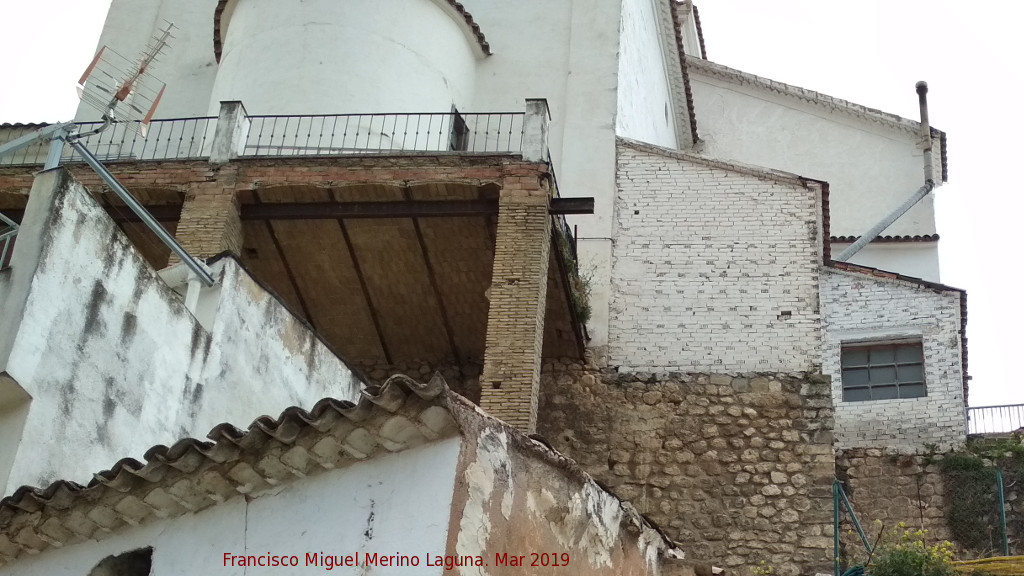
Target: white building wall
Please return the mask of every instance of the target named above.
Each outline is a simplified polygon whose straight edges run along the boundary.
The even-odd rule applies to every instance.
[[[325,396],[354,400],[361,384],[348,368],[274,297],[255,283],[231,258],[219,261],[213,271],[222,281],[216,315],[209,332],[191,315],[177,295],[154,272],[85,189],[62,170],[43,173],[34,186],[10,269],[0,274],[0,315],[5,329],[0,338],[0,372],[4,372],[31,398],[22,442],[18,446],[9,478],[0,477],[5,494],[24,484],[44,486],[60,477],[86,483],[93,473],[126,456],[140,457],[150,446],[188,435],[201,437],[221,421],[247,422],[262,414],[275,414],[290,405],[308,405]],[[0,418],[19,415],[0,408]]]
[[[248,502],[242,496],[197,513],[119,531],[100,539],[61,548],[52,548],[37,556],[22,555],[15,561],[0,568],[0,576],[83,576],[105,557],[148,546],[153,548],[152,576],[175,576],[187,574],[212,574],[235,576],[324,573],[355,576],[369,573],[365,567],[338,567],[331,570],[305,564],[305,553],[346,554],[373,552],[384,554],[445,554],[456,467],[461,438],[457,437],[301,479],[272,493]],[[285,568],[224,566],[224,553],[297,555],[301,565]],[[420,567],[376,568],[381,573],[410,574],[441,574],[441,567],[427,567],[421,560]]]
[[[373,0],[308,0],[296,3],[273,0],[243,0],[222,20],[223,54],[207,112],[216,116],[220,101],[241,100],[250,114],[329,114],[417,112],[449,112],[453,104],[464,110],[472,103],[476,57],[475,44],[446,10],[436,0],[408,0],[384,2]]]
[[[923,450],[928,445],[935,445],[944,450],[961,446],[965,442],[966,422],[962,377],[960,329],[960,294],[955,291],[940,292],[902,280],[878,278],[863,274],[827,269],[822,278],[823,372],[833,378],[836,446],[840,448],[871,447],[888,447],[907,452]],[[926,396],[921,398],[850,402],[843,402],[840,357],[842,343],[920,337],[923,346]]]
[[[689,371],[726,372],[810,370],[820,362],[818,284],[820,261],[820,190],[815,186],[803,187],[798,181],[632,143],[621,143],[618,150],[618,201],[612,281],[614,292],[611,308],[609,362],[624,371]]]
[[[937,281],[939,273],[938,247],[937,242],[876,242],[870,244],[862,249],[849,260],[850,263],[883,270],[896,271],[907,276],[933,281]],[[838,255],[851,244],[835,242],[831,244],[832,255]]]
[[[663,0],[622,0],[618,77],[616,135],[668,148],[677,148],[675,114],[665,60],[669,56],[664,53],[658,9],[654,3],[664,4]]]
[[[112,0],[96,50],[104,44],[132,62],[137,59],[151,39],[170,21],[175,25],[173,36],[164,54],[151,69],[152,76],[166,84],[167,88],[157,110],[157,118],[193,117],[207,115],[211,90],[218,70],[212,44],[214,11],[218,0],[165,1],[161,0]],[[79,121],[98,120],[102,113],[85,104],[80,104],[75,119]],[[89,54],[72,54],[82,60],[83,70],[94,52]]]
[[[595,215],[570,218],[570,224],[579,226],[579,249],[582,269],[593,272],[591,291],[592,318],[589,324],[590,346],[600,351],[607,343],[608,304],[610,296],[609,282],[615,182],[615,118],[617,103],[620,0],[518,0],[511,10],[509,4],[490,0],[461,0],[488,38],[493,54],[479,63],[473,110],[521,110],[525,98],[543,97],[548,100],[552,117],[549,146],[556,169],[560,192],[567,196],[591,196],[595,198]]]
[[[699,62],[689,67],[699,133],[703,143],[702,153],[716,158],[778,169],[830,182],[831,235],[859,236],[889,213],[924,184],[923,153],[917,146],[916,123],[880,113],[859,114],[862,107],[830,99],[823,105],[813,101],[819,94],[758,78],[711,63]],[[929,235],[935,233],[933,198],[930,194],[884,232],[889,235]],[[939,141],[934,139],[935,171],[940,170]],[[938,282],[937,266],[923,277]],[[925,256],[928,262],[937,262],[937,254]],[[908,88],[908,99],[916,97]],[[941,177],[936,173],[934,180],[939,184]]]

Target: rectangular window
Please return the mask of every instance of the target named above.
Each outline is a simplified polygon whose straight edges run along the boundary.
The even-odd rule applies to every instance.
[[[900,343],[857,344],[843,345],[841,355],[841,378],[844,401],[862,401],[922,397],[926,396],[923,367],[923,351],[921,342],[898,342]]]

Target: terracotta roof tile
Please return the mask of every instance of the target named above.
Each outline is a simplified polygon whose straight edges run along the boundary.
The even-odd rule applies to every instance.
[[[932,234],[928,235],[891,235],[879,236],[872,240],[872,243],[896,243],[919,242],[937,242],[940,238],[938,234]],[[861,237],[857,236],[831,236],[830,241],[834,243],[854,243]]]
[[[398,374],[379,386],[366,387],[357,403],[329,398],[322,399],[308,411],[298,407],[287,408],[276,418],[261,415],[244,430],[223,422],[208,433],[209,442],[187,437],[170,446],[155,445],[144,454],[145,463],[128,457],[119,461],[110,469],[97,473],[86,486],[60,479],[43,488],[23,486],[0,501],[0,566],[20,556],[91,539],[102,533],[201,510],[243,494],[256,497],[285,481],[458,435],[464,430],[479,430],[482,425],[500,427],[515,446],[554,466],[570,477],[585,482],[594,481],[578,464],[502,422],[487,415],[469,401],[450,390],[440,374],[424,384]],[[623,525],[655,530],[669,549],[674,550],[676,544],[626,501],[621,501]]]

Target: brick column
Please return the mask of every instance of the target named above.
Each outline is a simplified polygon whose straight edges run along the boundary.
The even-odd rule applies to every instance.
[[[184,249],[194,257],[202,259],[227,251],[240,255],[242,246],[242,229],[239,212],[239,204],[235,193],[233,178],[218,178],[218,181],[201,183],[192,185],[185,198],[175,236]],[[180,260],[172,254],[169,264],[176,264]]]
[[[548,211],[549,193],[546,186],[540,185],[537,176],[507,177],[500,192],[495,254],[493,266],[483,371],[481,379],[481,407],[489,413],[529,433],[535,432],[536,427],[540,369],[543,339],[551,227]]]

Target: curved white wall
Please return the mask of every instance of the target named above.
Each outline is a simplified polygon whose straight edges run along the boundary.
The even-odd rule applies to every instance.
[[[250,114],[326,114],[382,112],[448,112],[453,103],[463,109],[469,105],[473,92],[477,51],[459,23],[434,0],[304,0],[300,2],[276,0],[239,0],[222,22],[223,52],[208,111],[216,116],[221,100],[241,100]]]

